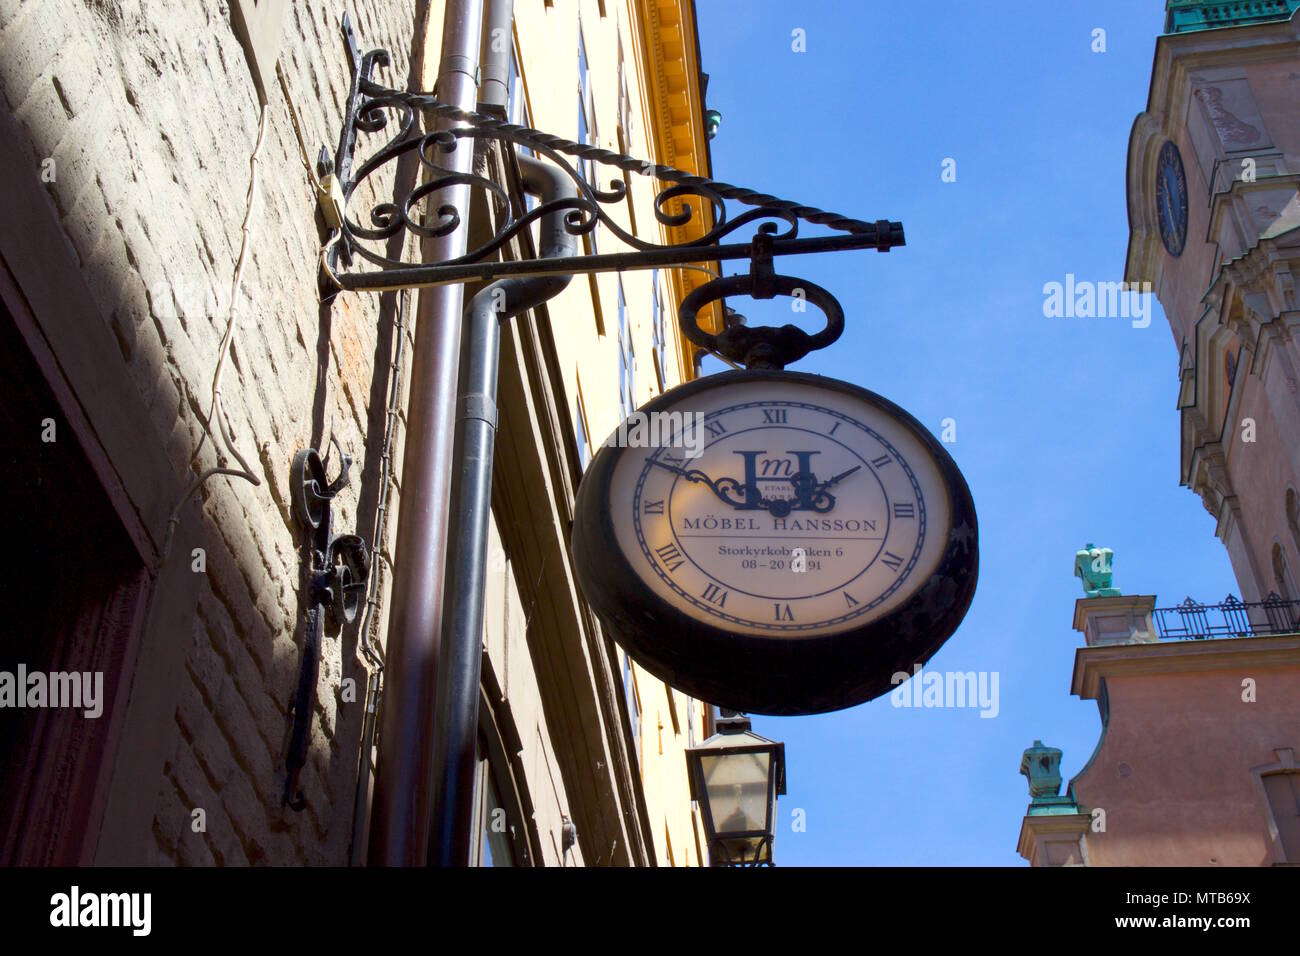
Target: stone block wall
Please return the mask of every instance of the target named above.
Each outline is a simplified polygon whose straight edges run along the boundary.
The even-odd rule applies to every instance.
[[[204,548],[205,565],[189,632],[174,634],[188,648],[160,778],[130,782],[153,807],[152,841],[134,862],[169,864],[340,864],[348,862],[357,760],[367,677],[352,628],[325,637],[307,762],[300,777],[307,808],[298,814],[282,806],[286,754],[303,637],[301,534],[290,515],[289,464],[300,447],[328,448],[331,433],[356,460],[352,481],[335,506],[335,528],[373,538],[395,299],[345,294],[322,307],[316,282],[322,231],[283,95],[272,87],[245,276],[237,307],[238,335],[225,373],[222,402],[241,450],[261,484],[217,476],[203,488],[204,541],[177,541],[169,561],[190,561],[193,547]],[[248,62],[232,27],[227,0],[0,0],[0,106],[16,117],[69,247],[119,348],[101,361],[125,364],[149,411],[138,441],[163,445],[178,481],[218,463],[216,448],[204,428],[239,245],[260,109]],[[335,148],[347,87],[347,64],[338,24],[346,6],[363,44],[390,49],[394,64],[381,79],[403,88],[417,31],[417,0],[299,0],[288,5],[279,56],[310,152]],[[355,680],[355,702],[344,701],[341,686]],[[193,810],[203,809],[207,829],[196,833]],[[392,191],[392,176],[375,178],[378,192]]]

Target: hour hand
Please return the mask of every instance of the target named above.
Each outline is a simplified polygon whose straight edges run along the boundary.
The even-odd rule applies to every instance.
[[[723,502],[733,507],[745,505],[745,487],[741,482],[729,477],[725,477],[715,480],[699,469],[687,469],[652,458],[651,463],[677,474],[692,482],[705,484]],[[733,498],[728,495],[728,491],[733,491],[739,493],[739,499]]]

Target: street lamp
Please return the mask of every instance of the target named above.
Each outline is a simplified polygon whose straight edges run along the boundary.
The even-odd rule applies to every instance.
[[[772,847],[775,827],[776,797],[786,792],[785,779],[784,744],[766,739],[752,732],[748,718],[736,712],[723,710],[716,724],[717,732],[699,746],[686,751],[691,798],[700,802],[713,866],[773,865]]]

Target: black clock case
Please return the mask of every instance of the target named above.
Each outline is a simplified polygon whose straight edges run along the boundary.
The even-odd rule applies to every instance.
[[[813,714],[845,709],[893,690],[892,675],[926,663],[955,631],[972,601],[978,577],[978,530],[974,504],[966,482],[948,452],[912,415],[883,397],[858,386],[823,376],[790,371],[746,370],[721,373],[694,380],[650,400],[639,411],[661,411],[703,392],[756,381],[804,384],[844,393],[877,407],[906,426],[935,457],[948,491],[953,529],[970,528],[969,534],[951,535],[937,571],[907,603],[867,625],[830,636],[774,637],[737,633],[700,622],[668,604],[640,580],[616,541],[609,498],[614,467],[623,449],[605,445],[596,454],[578,488],[571,547],[580,590],[612,638],[649,672],[698,700],[749,713],[777,715]]]

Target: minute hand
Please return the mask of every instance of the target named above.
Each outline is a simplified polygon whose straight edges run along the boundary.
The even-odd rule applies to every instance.
[[[817,513],[825,513],[834,509],[835,497],[827,492],[827,489],[858,471],[863,466],[857,465],[815,486],[808,494],[806,500],[810,508]]]
[[[829,479],[818,486],[818,491],[822,491],[850,476],[862,468],[862,464],[851,468]]]
[[[714,494],[721,500],[734,508],[745,504],[744,494],[745,486],[735,478],[725,477],[715,480],[699,469],[685,469],[662,462],[651,458],[651,463],[680,475],[689,481],[707,485]],[[739,500],[728,497],[727,490],[733,490],[741,494]]]

